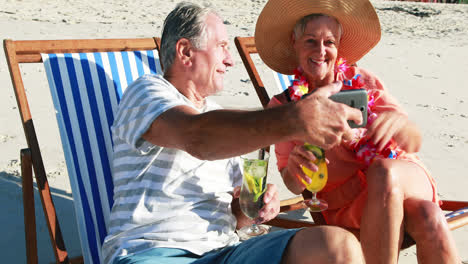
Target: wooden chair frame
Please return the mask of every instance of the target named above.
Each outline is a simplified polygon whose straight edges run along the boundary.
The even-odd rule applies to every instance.
[[[160,37],[152,38],[124,39],[80,39],[58,40],[24,40],[16,41],[8,39],[4,40],[4,48],[19,111],[27,143],[27,148],[21,149],[20,152],[23,198],[25,234],[27,263],[38,263],[35,210],[34,205],[33,170],[36,180],[54,254],[57,263],[83,263],[83,257],[70,258],[66,249],[47,178],[42,156],[39,145],[22,78],[20,64],[27,63],[43,63],[41,53],[72,53],[95,52],[128,51],[160,49]],[[271,225],[286,228],[292,228],[317,225],[309,222],[277,218],[267,223]],[[281,202],[281,212],[299,209],[304,207],[300,199],[292,199]]]
[[[251,55],[258,53],[255,43],[254,37],[235,37],[235,44],[254,87],[258,97],[265,108],[270,100],[270,96],[269,96],[253,61]],[[456,211],[468,207],[468,202],[462,201],[443,200],[443,203],[441,207],[443,211]],[[468,213],[460,215],[448,219],[448,224],[450,229],[453,230],[468,224]],[[327,224],[321,214],[313,213],[312,217],[315,223],[322,224]],[[303,193],[304,198],[306,199],[311,197],[311,193],[306,190]]]
[[[75,259],[69,258],[62,235],[51,194],[37,137],[25,90],[19,65],[23,63],[42,63],[41,53],[68,53],[114,51],[125,51],[159,49],[160,39],[156,38],[126,39],[81,39],[59,40],[28,40],[22,41],[4,40],[4,48],[21,119],[28,147],[20,151],[22,180],[23,184],[23,197],[25,232],[27,263],[38,263],[33,187],[32,169],[35,176],[46,220],[53,249],[57,263],[83,263],[82,256]]]

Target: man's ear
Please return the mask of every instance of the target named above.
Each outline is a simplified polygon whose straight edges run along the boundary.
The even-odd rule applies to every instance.
[[[181,61],[183,65],[188,66],[191,64],[192,54],[192,48],[193,48],[189,40],[185,38],[182,38],[177,41],[176,46],[176,57]]]

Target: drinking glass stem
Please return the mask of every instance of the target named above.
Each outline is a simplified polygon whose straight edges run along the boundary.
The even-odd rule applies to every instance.
[[[312,204],[316,205],[314,204],[319,204],[320,203],[318,199],[317,198],[317,193],[315,192],[313,192],[312,203]]]
[[[251,229],[253,233],[258,233],[259,232],[259,228],[258,228],[257,224],[253,223],[255,224],[252,224]]]

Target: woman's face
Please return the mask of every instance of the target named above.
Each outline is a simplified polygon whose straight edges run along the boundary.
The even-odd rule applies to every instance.
[[[293,32],[292,39],[299,65],[303,68],[305,76],[308,80],[310,85],[315,86],[321,86],[333,82],[334,74],[333,72],[335,63],[337,56],[341,32],[340,26],[335,19],[325,16],[321,16],[307,22],[305,29],[303,34],[296,37]]]

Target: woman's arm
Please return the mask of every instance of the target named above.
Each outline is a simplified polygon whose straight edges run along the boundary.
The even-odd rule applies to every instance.
[[[410,153],[419,151],[421,146],[422,138],[421,134],[417,126],[407,118],[409,117],[398,102],[395,97],[392,96],[378,77],[368,71],[358,67],[358,73],[362,75],[362,79],[365,83],[365,87],[373,103],[371,110],[378,115],[371,125],[368,125],[367,137],[377,146],[380,152],[390,140],[392,138],[397,142],[400,148]]]
[[[399,147],[410,153],[419,151],[420,147],[421,147],[422,137],[418,128],[414,123],[410,121],[406,115],[397,111],[388,111],[386,112],[378,113],[376,118],[368,128],[366,136],[368,138],[377,146],[378,151],[382,150],[392,138],[397,142]]]
[[[305,187],[303,183],[299,180],[299,178],[289,172],[287,168],[284,168],[281,172],[281,174],[283,181],[285,185],[292,193],[296,194],[300,194],[304,191]]]

